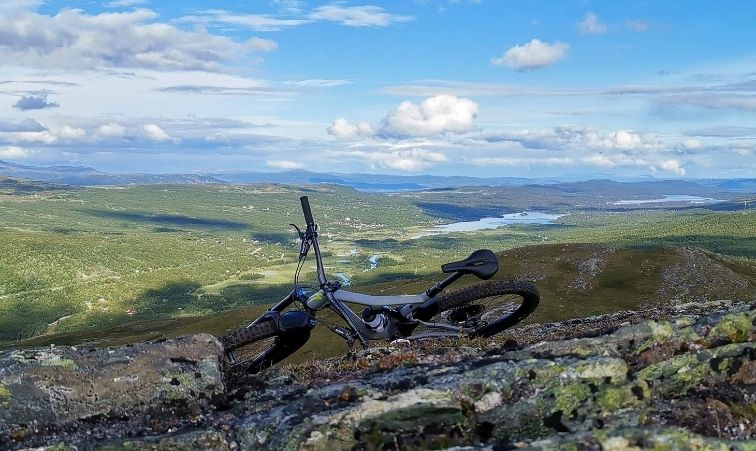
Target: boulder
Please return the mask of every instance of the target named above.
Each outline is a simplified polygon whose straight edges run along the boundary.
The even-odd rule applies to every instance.
[[[160,409],[187,412],[198,409],[203,410],[223,399],[225,392],[223,374],[224,356],[220,343],[212,335],[196,335],[173,339],[109,349],[80,349],[73,347],[55,347],[9,351],[0,353],[0,435],[23,437],[35,431],[63,429],[74,422],[130,418]]]

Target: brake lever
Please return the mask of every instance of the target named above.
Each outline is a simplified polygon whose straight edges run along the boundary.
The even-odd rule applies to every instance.
[[[305,234],[301,230],[296,224],[291,223],[290,225],[295,228],[297,232],[300,239],[302,240],[305,238]]]

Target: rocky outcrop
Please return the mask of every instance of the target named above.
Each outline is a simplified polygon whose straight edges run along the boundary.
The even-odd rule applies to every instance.
[[[209,406],[222,400],[225,395],[223,376],[224,355],[219,342],[209,334],[110,349],[89,350],[70,347],[53,347],[41,349],[20,350],[0,353],[0,443],[5,446],[42,433],[56,434],[70,430],[74,432],[84,424],[113,421],[140,421],[158,411],[163,417],[183,415],[206,410]]]
[[[511,340],[497,347],[455,343],[429,342],[369,350],[352,359],[333,359],[268,370],[256,376],[228,378],[225,392],[219,374],[221,362],[215,340],[205,335],[117,350],[100,350],[89,353],[71,350],[17,351],[0,355],[0,417],[3,421],[0,442],[6,447],[53,445],[116,449],[423,449],[427,448],[526,449],[756,449],[756,421],[756,308],[730,305],[725,310],[629,323],[603,335],[519,345]],[[144,380],[139,396],[97,391],[110,401],[98,402],[84,387],[116,385],[117,363],[106,363],[110,353],[145,359],[129,373]],[[29,430],[30,406],[23,407],[20,397],[43,399],[50,411],[35,424],[39,432]],[[53,378],[52,361],[67,374],[80,374],[81,384]],[[62,398],[49,386],[76,386]],[[151,421],[132,419],[148,405]],[[19,357],[21,351],[37,356],[32,363]],[[545,335],[549,329],[565,330],[562,326],[541,326]],[[175,361],[178,352],[187,352],[186,361]],[[36,393],[32,398],[22,386]]]

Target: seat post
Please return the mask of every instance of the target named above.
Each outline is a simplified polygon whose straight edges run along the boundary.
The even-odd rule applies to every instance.
[[[445,279],[441,281],[427,290],[426,291],[426,295],[430,298],[435,296],[452,283],[461,278],[464,274],[460,272],[454,272],[449,276]]]

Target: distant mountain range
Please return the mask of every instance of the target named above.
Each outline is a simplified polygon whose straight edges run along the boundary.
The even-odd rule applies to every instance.
[[[294,185],[319,184],[326,183],[347,186],[363,191],[399,191],[429,189],[443,190],[447,188],[469,186],[546,186],[567,192],[614,191],[629,183],[604,179],[575,182],[567,182],[554,179],[535,179],[512,177],[483,178],[464,176],[396,175],[354,173],[350,174],[320,173],[301,170],[270,172],[237,171],[233,172],[213,172],[194,174],[117,174],[102,172],[87,166],[32,166],[0,161],[0,176],[22,178],[54,183],[81,186],[98,186],[140,184],[226,184],[275,183]],[[727,192],[756,193],[756,178],[735,179],[665,180],[632,181],[634,190],[649,193],[700,194],[704,192]]]
[[[208,175],[186,174],[115,174],[100,172],[90,167],[80,166],[55,166],[43,167],[22,165],[8,162],[0,161],[0,176],[26,178],[40,181],[71,185],[117,185],[140,184],[192,184],[225,183]]]

